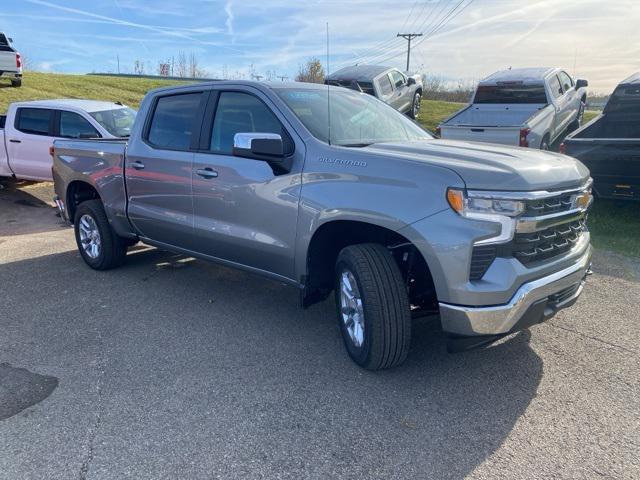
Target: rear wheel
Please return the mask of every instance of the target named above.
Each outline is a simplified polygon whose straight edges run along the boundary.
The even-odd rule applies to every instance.
[[[89,200],[80,204],[76,211],[74,221],[74,228],[77,246],[84,261],[92,268],[98,270],[107,270],[121,265],[125,260],[127,249],[126,241],[116,235],[109,223],[102,204],[100,200]]]
[[[16,80],[12,80],[11,83],[12,87],[21,87],[22,83],[22,80],[20,79]]]
[[[338,320],[346,349],[354,362],[364,368],[371,370],[385,369],[401,364],[406,358],[410,346],[411,332],[411,320],[408,296],[401,273],[394,259],[386,248],[378,244],[360,244],[347,247],[340,252],[336,266],[335,292]]]
[[[411,109],[409,113],[409,116],[414,119],[418,117],[420,109],[421,103],[421,97],[420,93],[416,92],[413,98],[413,101]]]

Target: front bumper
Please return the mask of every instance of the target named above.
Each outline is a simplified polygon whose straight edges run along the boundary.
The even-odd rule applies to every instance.
[[[581,294],[585,279],[590,272],[592,249],[590,245],[581,257],[573,265],[536,280],[526,283],[519,288],[508,303],[503,305],[477,307],[440,303],[440,314],[443,331],[460,336],[489,336],[502,335],[524,329],[548,319],[561,309],[571,306]]]

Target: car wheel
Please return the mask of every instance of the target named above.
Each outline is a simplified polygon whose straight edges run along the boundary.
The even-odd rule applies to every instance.
[[[545,135],[542,140],[540,145],[540,149],[545,151],[549,151],[550,150],[549,137],[548,135]]]
[[[421,103],[421,97],[420,93],[416,93],[414,96],[412,106],[410,111],[409,114],[411,118],[415,119],[418,117],[420,109]]]
[[[79,204],[74,217],[74,228],[76,241],[80,254],[87,265],[96,270],[107,270],[121,265],[125,260],[127,249],[125,241],[116,235],[109,223],[102,204],[100,200],[89,200]]]
[[[345,346],[352,360],[364,369],[375,370],[389,368],[401,364],[406,358],[410,346],[411,334],[411,319],[409,301],[405,285],[400,271],[390,252],[380,244],[359,244],[344,248],[340,253],[336,265],[335,294],[338,320]]]
[[[21,87],[22,83],[22,80],[12,80],[11,83],[12,87]]]

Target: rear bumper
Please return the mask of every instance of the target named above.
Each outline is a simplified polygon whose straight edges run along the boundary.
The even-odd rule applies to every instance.
[[[23,78],[22,77],[22,73],[15,71],[0,71],[0,78],[19,79]]]
[[[575,264],[536,280],[526,283],[519,288],[507,304],[494,306],[476,307],[440,303],[440,314],[443,331],[460,336],[489,336],[502,335],[521,330],[551,318],[559,310],[573,305],[581,294],[585,279],[590,271],[592,249],[590,246]]]

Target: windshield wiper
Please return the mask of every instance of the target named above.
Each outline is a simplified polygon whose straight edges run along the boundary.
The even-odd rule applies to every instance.
[[[361,148],[369,146],[373,144],[373,142],[369,143],[360,143],[340,144],[337,145],[345,147]]]

